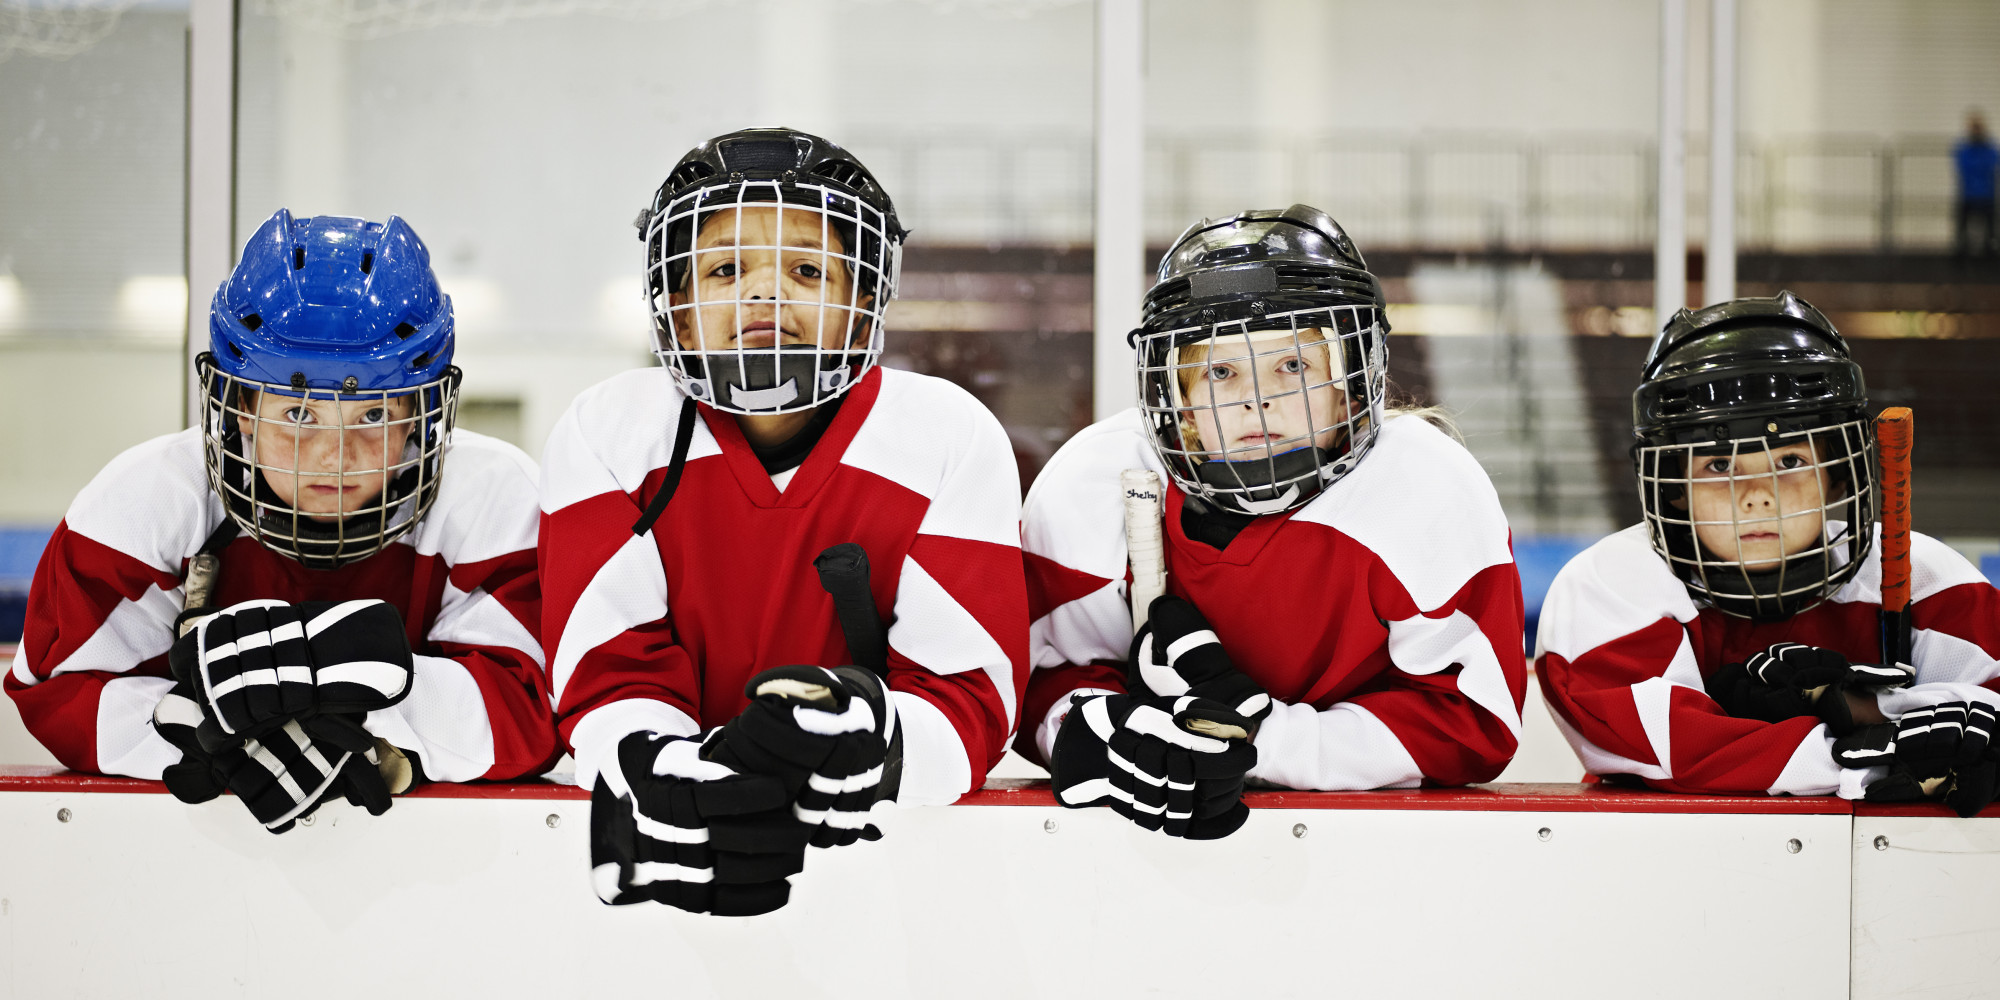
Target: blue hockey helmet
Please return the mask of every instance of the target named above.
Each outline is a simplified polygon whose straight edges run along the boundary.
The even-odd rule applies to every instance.
[[[196,359],[204,400],[203,430],[209,479],[232,519],[261,544],[314,568],[332,568],[368,557],[414,526],[434,502],[456,406],[459,371],[452,365],[454,326],[451,304],[431,270],[429,252],[409,225],[395,216],[380,224],[335,215],[298,219],[280,209],[247,242],[239,264],[214,295],[210,318],[210,350]]]
[[[333,215],[298,219],[282,208],[261,226],[245,247],[240,264],[216,292],[210,315],[210,349],[219,372],[243,380],[293,387],[350,391],[415,388],[442,378],[451,363],[454,333],[451,304],[431,270],[429,251],[405,221],[393,215],[383,224]]]

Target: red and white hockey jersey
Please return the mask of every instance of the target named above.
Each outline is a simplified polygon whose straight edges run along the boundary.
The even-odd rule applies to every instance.
[[[1268,690],[1276,704],[1255,737],[1259,760],[1250,777],[1290,788],[1332,790],[1467,784],[1495,778],[1516,751],[1525,685],[1522,597],[1504,514],[1489,480],[1469,452],[1424,420],[1405,416],[1386,420],[1373,450],[1347,475],[1294,512],[1257,518],[1221,550],[1188,538],[1180,525],[1184,494],[1166,489],[1165,539],[1168,592],[1190,600],[1207,618],[1237,667]],[[1035,659],[1019,750],[1045,761],[1069,693],[1120,690],[1132,633],[1120,471],[1144,468],[1165,474],[1135,409],[1091,425],[1057,452],[1029,492],[1024,524]]]
[[[542,564],[558,721],[576,759],[579,784],[591,786],[603,755],[631,731],[692,735],[729,721],[748,704],[743,687],[764,669],[791,664],[838,665],[853,662],[829,598],[821,588],[812,561],[828,546],[855,541],[869,553],[875,602],[888,628],[890,685],[905,735],[901,803],[948,803],[979,784],[1005,748],[1026,670],[1027,622],[1019,543],[1019,486],[1009,441],[995,418],[970,395],[941,379],[877,368],[858,382],[802,465],[776,478],[766,473],[731,416],[702,407],[677,493],[645,537],[631,531],[666,476],[682,397],[663,368],[626,372],[582,393],[552,432],[544,457]]]
[[[240,536],[225,547],[215,603],[221,607],[256,598],[301,601],[377,598],[396,606],[406,625],[415,659],[411,693],[399,705],[367,715],[368,731],[416,755],[431,780],[507,779],[541,772],[559,756],[539,639],[540,592],[535,563],[537,520],[535,465],[519,448],[459,429],[446,452],[437,500],[420,524],[374,556],[334,570],[313,570]],[[118,456],[81,491],[52,537],[31,584],[24,637],[5,684],[28,728],[63,764],[77,770],[155,779],[182,754],[153,730],[154,705],[172,685],[166,664],[172,625],[184,602],[181,581],[187,563],[226,515],[205,478],[200,431],[192,429],[142,443]]]
[[[1810,716],[1773,723],[1730,717],[1705,693],[1704,679],[1723,664],[1740,662],[1780,640],[1837,650],[1851,662],[1881,661],[1879,547],[1873,548],[1856,575],[1827,601],[1781,622],[1757,623],[1697,605],[1652,546],[1643,523],[1609,536],[1577,555],[1556,577],[1541,611],[1536,652],[1539,678],[1556,722],[1592,774],[1634,774],[1656,788],[1691,792],[1859,796],[1873,772],[1837,767],[1825,726]],[[1918,706],[1953,700],[2000,700],[2000,594],[1960,555],[1932,538],[1912,532],[1912,649],[1917,685],[1880,696],[1880,708],[1892,718]]]

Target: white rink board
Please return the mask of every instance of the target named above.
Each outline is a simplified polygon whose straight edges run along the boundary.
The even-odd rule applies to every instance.
[[[1828,998],[1848,988],[1849,815],[1263,809],[1227,841],[1185,844],[1135,829],[1108,812],[1033,806],[954,806],[893,813],[885,841],[811,854],[788,907],[768,916],[725,920],[649,906],[605,908],[586,887],[586,801],[406,798],[380,819],[336,803],[311,827],[272,837],[230,799],[190,808],[162,794],[35,792],[0,793],[0,996],[70,996],[395,998],[432,996],[915,997],[1287,997],[1364,996],[1681,997],[1711,993]]]
[[[2000,997],[2000,855],[2000,818],[1890,817],[1863,815],[1853,817],[1854,914],[1852,998],[1892,997],[1940,1000]]]

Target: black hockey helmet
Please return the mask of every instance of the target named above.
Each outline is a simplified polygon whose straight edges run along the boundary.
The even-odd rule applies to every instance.
[[[1181,232],[1160,262],[1155,286],[1145,295],[1143,329],[1186,328],[1205,320],[1249,318],[1283,310],[1332,304],[1385,306],[1382,287],[1343,228],[1325,212],[1301,203],[1285,209],[1248,211],[1220,220],[1202,220]]]
[[[895,294],[906,230],[900,225],[893,203],[871,172],[851,153],[824,138],[789,128],[757,128],[734,131],[699,144],[679,160],[634,223],[646,248],[647,293],[655,330],[656,352],[693,396],[732,412],[784,412],[818,405],[855,383],[880,355],[883,312]],[[845,264],[852,276],[853,300],[822,304],[849,313],[847,342],[838,349],[756,348],[723,352],[686,350],[675,333],[690,305],[672,305],[670,297],[686,288],[694,245],[703,223],[718,213],[759,205],[798,206],[816,215],[824,229],[838,235],[838,247],[811,248]],[[725,386],[711,385],[710,369]],[[813,384],[798,386],[797,377]]]
[[[1159,265],[1158,281],[1145,298],[1142,326],[1130,336],[1138,352],[1139,397],[1163,461],[1181,490],[1230,511],[1260,515],[1296,508],[1353,468],[1371,447],[1380,426],[1386,390],[1387,323],[1381,286],[1342,227],[1323,211],[1299,203],[1285,209],[1252,211],[1192,225],[1175,240]],[[1195,381],[1215,385],[1218,354],[1242,360],[1285,359],[1303,369],[1324,356],[1325,376],[1258,383],[1254,396],[1220,402],[1213,388],[1191,392]],[[1302,408],[1305,422],[1282,432],[1264,425],[1256,448],[1200,440],[1204,420],[1221,435],[1222,412],[1240,407],[1263,414],[1285,404]]]
[[[1787,291],[1770,298],[1743,298],[1693,311],[1680,309],[1664,327],[1647,356],[1633,400],[1634,454],[1644,512],[1654,546],[1696,598],[1730,614],[1761,620],[1780,620],[1823,601],[1854,575],[1873,541],[1875,442],[1863,375],[1837,330],[1819,310]],[[1809,444],[1812,467],[1824,473],[1816,510],[1792,510],[1746,518],[1739,515],[1746,490],[1769,486],[1775,502],[1781,460],[1774,450]],[[1762,531],[1817,514],[1821,541],[1779,558],[1746,559],[1740,541],[1732,558],[1699,541],[1699,528],[1736,529],[1763,520]],[[1698,479],[1729,488],[1731,521],[1697,519],[1690,493]],[[1757,471],[1699,472],[1704,467],[1739,469],[1747,455]]]

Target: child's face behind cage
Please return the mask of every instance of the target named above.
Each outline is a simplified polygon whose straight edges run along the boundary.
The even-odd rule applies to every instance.
[[[1292,331],[1260,332],[1245,336],[1218,335],[1207,342],[1179,349],[1177,378],[1198,447],[1208,460],[1241,461],[1260,459],[1310,445],[1329,449],[1352,414],[1339,367],[1332,364],[1335,356],[1322,330],[1301,328],[1294,337]]]
[[[1740,563],[1750,572],[1775,571],[1786,556],[1795,555],[1823,542],[1824,508],[1835,499],[1830,471],[1812,442],[1801,441],[1772,447],[1745,446],[1730,454],[1694,455],[1690,487],[1691,509],[1697,539],[1711,558]]]
[[[689,278],[670,298],[677,342],[686,350],[710,352],[733,349],[801,345],[828,350],[850,350],[849,333],[864,328],[865,312],[872,308],[872,296],[859,294],[844,238],[820,211],[801,206],[752,205],[706,213],[696,237]]]
[[[414,395],[408,394],[372,399],[338,401],[245,390],[241,410],[235,414],[241,433],[254,443],[254,460],[265,485],[284,503],[314,520],[333,520],[371,507],[384,493],[390,480],[401,470],[404,448],[414,426]]]

